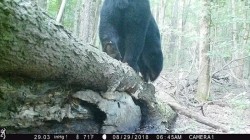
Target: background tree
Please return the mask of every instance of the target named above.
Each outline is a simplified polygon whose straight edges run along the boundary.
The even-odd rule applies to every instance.
[[[82,39],[84,42],[92,44],[94,43],[95,39],[97,39],[97,34],[98,25],[101,0],[94,0],[96,1],[90,0],[84,0],[83,2],[83,6],[80,13],[81,13],[79,17],[79,21],[81,22],[78,23],[79,29],[79,33],[78,37]]]
[[[203,101],[207,100],[209,96],[210,84],[210,59],[208,55],[208,54],[210,50],[210,22],[211,18],[210,13],[211,15],[210,6],[210,0],[203,0],[202,3],[202,11],[200,19],[201,19],[200,24],[200,33],[199,52],[199,69],[200,71],[198,77],[197,97],[199,101]]]
[[[57,15],[56,20],[58,22],[60,22],[64,11],[67,0],[62,0],[60,8]]]

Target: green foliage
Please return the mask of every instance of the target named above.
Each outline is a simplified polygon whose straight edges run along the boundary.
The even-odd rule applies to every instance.
[[[76,5],[78,0],[71,0],[67,1],[65,8],[63,20],[62,22],[64,26],[68,29],[72,31],[73,29],[75,17],[75,10],[77,6]]]
[[[64,26],[65,27],[69,30],[73,31],[72,30],[74,25],[75,15],[75,11],[76,5],[78,0],[68,0],[66,3],[63,16],[61,21]],[[48,0],[48,11],[49,15],[55,18],[56,18],[56,17],[61,5],[61,0]]]
[[[58,11],[60,7],[60,1],[62,0],[48,0],[48,4],[47,8],[48,6],[48,11],[49,15],[53,16],[52,17],[56,18]]]

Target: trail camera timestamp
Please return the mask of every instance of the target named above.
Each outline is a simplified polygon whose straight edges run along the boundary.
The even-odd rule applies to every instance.
[[[133,134],[129,135],[131,134],[127,134],[125,135],[113,135],[112,138],[114,140],[148,140],[149,138],[150,137],[146,134]]]
[[[156,135],[156,140],[178,140],[182,139],[182,135],[175,134],[177,135],[173,134],[169,134],[171,135]]]

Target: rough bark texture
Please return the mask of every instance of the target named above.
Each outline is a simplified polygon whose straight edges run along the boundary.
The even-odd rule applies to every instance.
[[[81,9],[81,13],[79,19],[80,17],[79,32],[79,38],[81,38],[83,42],[84,42],[88,43],[93,44],[94,34],[96,33],[96,29],[95,31],[97,25],[96,24],[96,19],[98,19],[98,16],[95,15],[95,11],[98,11],[95,9],[98,9],[97,5],[99,2],[99,0],[94,0],[96,1],[90,0],[84,0],[83,3],[83,7]]]
[[[78,0],[74,11],[75,16],[74,21],[73,35],[77,37],[79,37],[79,32],[80,18],[79,19],[82,5],[82,0]]]
[[[62,26],[57,24],[44,13],[35,7],[29,5],[21,0],[0,0],[0,88],[0,127],[7,127],[10,133],[79,133],[130,133],[134,132],[151,133],[166,133],[166,128],[174,117],[174,113],[168,116],[164,116],[161,112],[173,112],[168,106],[163,108],[156,103],[154,94],[156,89],[150,84],[144,83],[141,79],[130,67],[125,64],[110,58],[108,55],[92,47],[86,46],[80,43],[65,30]]]
[[[210,84],[210,59],[208,55],[208,53],[210,49],[210,12],[210,1],[208,0],[203,0],[202,3],[202,10],[200,26],[200,38],[199,49],[199,67],[200,71],[198,79],[198,83],[197,94],[196,96],[198,100],[202,102],[203,101],[207,100],[209,96]]]

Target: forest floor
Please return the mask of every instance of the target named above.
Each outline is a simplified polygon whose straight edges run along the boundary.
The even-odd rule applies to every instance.
[[[231,130],[227,133],[239,133],[243,134],[246,133],[250,134],[250,86],[237,86],[233,84],[226,81],[212,82],[211,87],[209,101],[204,105],[202,110],[200,105],[194,99],[196,91],[197,83],[184,88],[180,85],[185,85],[188,83],[186,79],[188,78],[181,79],[183,75],[179,74],[179,78],[178,82],[177,81],[174,73],[168,73],[163,71],[157,80],[153,83],[156,88],[156,97],[160,102],[164,103],[168,100],[164,94],[168,94],[175,98],[178,103],[182,106],[200,115],[204,115],[208,119],[221,124],[223,126],[225,126]],[[192,118],[187,117],[178,112],[177,111],[178,115],[176,119],[171,128],[171,133],[185,134],[190,133],[214,133],[223,133],[222,131],[203,124],[196,121]],[[177,87],[175,83],[178,83],[178,87]],[[189,81],[194,81],[194,79]]]

